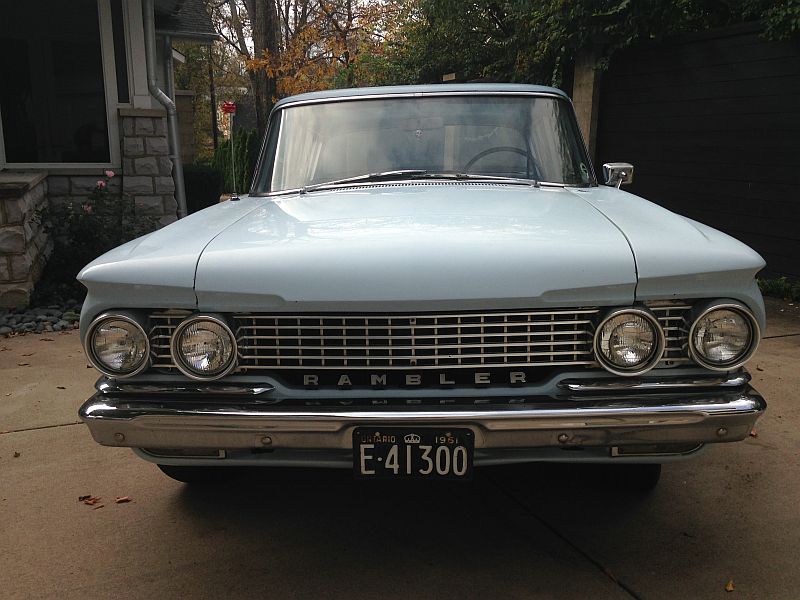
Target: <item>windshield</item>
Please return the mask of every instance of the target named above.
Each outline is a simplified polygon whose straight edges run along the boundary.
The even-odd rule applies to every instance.
[[[255,192],[263,193],[297,189],[353,178],[364,180],[389,175],[396,179],[453,175],[499,177],[578,186],[591,184],[593,180],[569,103],[559,98],[536,96],[468,96],[447,95],[436,97],[407,97],[339,101],[286,107],[273,120]]]

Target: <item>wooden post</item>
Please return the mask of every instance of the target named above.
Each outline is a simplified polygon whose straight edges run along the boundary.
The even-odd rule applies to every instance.
[[[597,66],[598,54],[594,49],[580,51],[576,57],[573,86],[573,103],[575,107],[578,123],[588,147],[591,159],[595,159],[600,82],[600,74]]]

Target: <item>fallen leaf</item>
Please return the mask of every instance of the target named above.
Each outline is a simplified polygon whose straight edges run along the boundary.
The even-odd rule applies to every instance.
[[[733,592],[735,588],[733,580],[731,579],[726,583],[725,587],[725,591],[728,592]]]
[[[23,366],[30,366],[30,363],[26,363],[22,362],[24,363],[18,363],[18,366],[22,367]]]
[[[64,386],[57,386],[56,385],[57,389],[65,390],[67,388]]]
[[[40,341],[44,341],[51,342],[55,340],[51,338],[50,338],[40,338]]]
[[[99,497],[90,496],[90,497],[83,500],[83,503],[90,506],[96,505],[102,499]]]
[[[86,367],[87,368],[91,369],[92,367],[93,369],[92,365],[87,364]]]
[[[764,369],[763,368],[757,365],[756,368],[757,371],[762,371],[763,373]]]
[[[78,500],[82,502],[92,497],[90,493],[89,495],[85,495],[79,496]]]
[[[757,438],[758,436],[757,430],[753,429],[749,432],[750,437]]]
[[[93,506],[92,510],[96,510],[104,507],[104,505],[102,504],[94,506]]]
[[[119,504],[131,502],[131,498],[128,496],[125,496],[121,497],[116,497],[115,499],[115,503]]]
[[[13,457],[16,458],[20,457],[21,453],[16,451],[13,453]]]
[[[20,356],[27,357],[31,356],[35,353],[25,353]]]

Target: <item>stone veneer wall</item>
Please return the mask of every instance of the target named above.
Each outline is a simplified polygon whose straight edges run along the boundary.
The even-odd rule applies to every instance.
[[[166,119],[164,111],[155,110],[129,109],[120,111],[122,168],[122,193],[133,198],[137,214],[156,216],[162,226],[177,220],[177,203],[174,196],[175,187],[172,175],[172,162],[169,156],[169,147],[166,130]]]
[[[36,212],[45,207],[47,194],[47,181],[45,173],[0,173],[0,307],[6,308],[27,306],[34,286],[43,268],[52,246],[43,228],[36,217]]]

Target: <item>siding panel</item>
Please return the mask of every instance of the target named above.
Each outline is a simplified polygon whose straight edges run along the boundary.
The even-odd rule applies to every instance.
[[[602,80],[597,145],[597,162],[626,161],[635,164],[635,183],[626,189],[674,211],[721,230],[753,246],[767,261],[767,275],[783,274],[800,277],[800,54],[798,41],[775,42],[764,39],[753,24],[675,38],[659,44],[648,44],[616,54]]]

